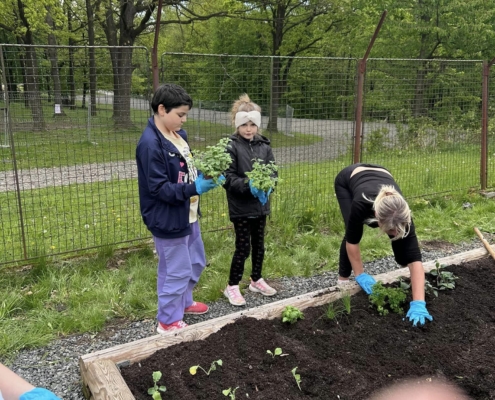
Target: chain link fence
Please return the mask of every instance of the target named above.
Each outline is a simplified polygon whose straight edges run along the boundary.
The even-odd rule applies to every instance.
[[[0,118],[0,222],[0,265],[43,256],[76,252],[106,245],[120,245],[149,239],[150,235],[140,217],[135,164],[135,146],[151,113],[149,102],[152,90],[149,52],[146,48],[37,46],[0,45],[1,65]],[[246,92],[262,109],[262,133],[270,139],[283,181],[273,197],[273,207],[303,218],[314,210],[323,210],[334,206],[333,179],[340,169],[353,162],[358,59],[305,58],[164,53],[161,58],[160,81],[181,84],[191,95],[195,103],[185,125],[192,150],[200,150],[233,133],[230,110],[233,101]],[[480,187],[480,143],[482,72],[480,61],[369,59],[366,69],[360,161],[386,165],[392,171],[409,197]],[[203,232],[230,228],[224,190],[215,190],[202,196]],[[493,159],[490,155],[488,167],[489,186],[494,186]],[[489,155],[495,153],[490,140]]]

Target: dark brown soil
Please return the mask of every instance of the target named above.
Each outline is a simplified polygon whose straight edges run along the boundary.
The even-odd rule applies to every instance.
[[[164,374],[160,383],[168,388],[162,399],[226,399],[221,390],[238,387],[235,394],[237,399],[365,399],[378,389],[408,378],[423,380],[445,379],[458,385],[473,399],[495,399],[495,309],[493,293],[495,278],[495,262],[490,258],[447,268],[459,277],[455,291],[439,292],[438,298],[427,297],[428,309],[434,318],[434,322],[415,328],[396,313],[383,317],[370,307],[367,296],[361,292],[351,298],[352,311],[349,316],[339,316],[338,321],[325,318],[325,307],[317,307],[304,310],[305,319],[293,325],[284,324],[279,319],[261,321],[245,318],[225,327],[205,340],[177,345],[159,351],[149,358],[122,370],[122,375],[137,399],[151,399],[146,390],[152,386],[152,371],[160,371]],[[224,363],[208,376],[200,369],[194,377],[189,372],[189,367],[199,364],[208,371],[211,362],[220,358]],[[266,351],[281,347],[286,356],[272,358]],[[300,391],[291,372],[296,366],[301,378]]]

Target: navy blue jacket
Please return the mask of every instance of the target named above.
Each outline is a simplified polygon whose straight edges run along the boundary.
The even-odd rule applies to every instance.
[[[186,161],[172,142],[166,139],[156,126],[153,117],[151,117],[138,143],[136,151],[140,205],[141,212],[144,223],[154,236],[165,239],[182,237],[191,234],[191,228],[189,222],[190,198],[198,194],[194,184],[184,183],[184,178],[188,173],[188,167]],[[187,133],[181,129],[178,133],[187,143]]]

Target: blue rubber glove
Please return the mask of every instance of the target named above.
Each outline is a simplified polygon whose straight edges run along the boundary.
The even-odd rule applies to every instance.
[[[225,176],[224,175],[220,175],[217,179],[217,185],[223,185],[226,180]]]
[[[30,391],[23,394],[19,397],[19,400],[60,400],[60,398],[50,391],[46,389],[40,388],[35,388]]]
[[[360,275],[356,276],[355,280],[366,294],[368,294],[368,295],[372,293],[372,286],[377,283],[376,282],[374,278],[368,274],[366,273],[361,273]]]
[[[421,326],[425,324],[425,318],[432,322],[433,318],[429,313],[426,308],[426,302],[420,300],[410,301],[410,307],[408,312],[406,316],[409,320],[413,322],[413,326],[416,326],[419,321]]]
[[[252,183],[252,180],[249,180],[249,184],[250,190],[252,194],[254,197],[259,199],[262,205],[266,204],[267,200],[267,197],[265,192],[260,189],[254,187]]]
[[[212,189],[218,186],[219,185],[215,183],[214,184],[213,179],[205,179],[202,173],[196,179],[194,183],[195,183],[196,190],[198,194],[199,195],[200,195],[207,192]]]
[[[267,193],[267,199],[269,197],[273,190],[273,188],[270,188]]]

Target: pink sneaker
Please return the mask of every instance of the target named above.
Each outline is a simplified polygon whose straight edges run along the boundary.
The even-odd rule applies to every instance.
[[[272,296],[276,294],[277,292],[276,290],[268,285],[263,278],[260,278],[259,280],[255,282],[251,280],[251,285],[250,283],[249,289],[250,291],[260,293],[265,296]]]
[[[192,305],[188,307],[184,310],[184,314],[188,314],[199,315],[204,314],[208,312],[209,308],[206,304],[199,302],[197,302],[193,301]]]
[[[170,324],[164,324],[160,322],[158,323],[157,330],[158,333],[165,333],[169,331],[177,330],[188,326],[183,320],[179,320]]]
[[[231,285],[233,286],[228,285],[224,291],[224,294],[228,299],[231,304],[235,306],[242,306],[246,304],[246,302],[239,289],[239,285]]]

